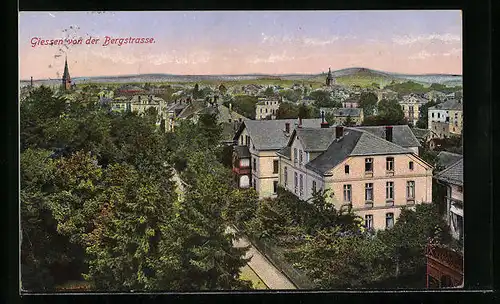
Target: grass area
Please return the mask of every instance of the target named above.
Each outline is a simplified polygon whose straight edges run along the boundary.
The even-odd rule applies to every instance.
[[[244,280],[251,281],[254,289],[268,289],[268,288],[265,284],[257,275],[248,265],[245,265],[241,270],[240,279]]]

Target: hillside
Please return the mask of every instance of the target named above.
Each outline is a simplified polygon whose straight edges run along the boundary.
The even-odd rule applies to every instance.
[[[304,82],[319,86],[325,82],[326,73],[319,74],[291,74],[275,75],[257,74],[235,75],[183,75],[161,74],[128,75],[116,76],[82,77],[74,77],[75,83],[143,83],[147,82],[154,83],[190,83],[195,82],[211,84],[222,82],[231,82],[245,84],[251,83],[262,84],[278,84],[287,85],[296,82]],[[364,68],[348,68],[334,71],[332,73],[338,84],[345,85],[358,85],[363,87],[370,86],[374,83],[378,83],[382,87],[392,82],[403,82],[411,80],[426,85],[433,83],[438,83],[453,86],[462,84],[462,75],[456,75],[429,74],[425,75],[411,75],[385,72]],[[41,80],[34,80],[35,84],[56,85],[61,81],[57,79],[45,79]],[[21,80],[21,86],[29,84],[29,80]]]

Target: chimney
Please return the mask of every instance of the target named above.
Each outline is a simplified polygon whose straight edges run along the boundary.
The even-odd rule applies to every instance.
[[[290,133],[290,124],[291,123],[287,122],[285,124],[285,131],[286,133]]]
[[[302,119],[300,116],[298,119],[298,126],[296,127],[301,128],[302,126]]]
[[[321,117],[322,121],[320,127],[323,128],[329,128],[329,123],[325,121],[325,118],[324,111],[321,111]]]
[[[386,140],[392,142],[393,138],[393,127],[391,126],[386,126],[385,129],[385,136]]]
[[[336,139],[340,139],[343,135],[344,128],[342,127],[344,126],[336,126],[335,129],[335,137]]]

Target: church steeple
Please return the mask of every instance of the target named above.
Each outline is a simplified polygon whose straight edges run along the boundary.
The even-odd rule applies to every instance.
[[[71,87],[71,78],[69,72],[69,70],[67,62],[67,57],[66,55],[64,71],[62,79],[62,83],[63,87],[65,90],[69,90]]]
[[[329,86],[333,85],[334,84],[334,80],[331,70],[331,68],[329,68],[329,70],[326,80],[326,85]]]

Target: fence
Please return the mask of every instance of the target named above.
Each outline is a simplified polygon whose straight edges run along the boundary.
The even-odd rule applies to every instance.
[[[270,241],[260,240],[247,236],[249,240],[258,250],[262,254],[266,256],[271,263],[287,277],[291,280],[294,285],[299,289],[312,289],[315,287],[313,283],[305,274],[305,273],[295,268],[288,263],[284,254],[285,250],[271,243]]]

